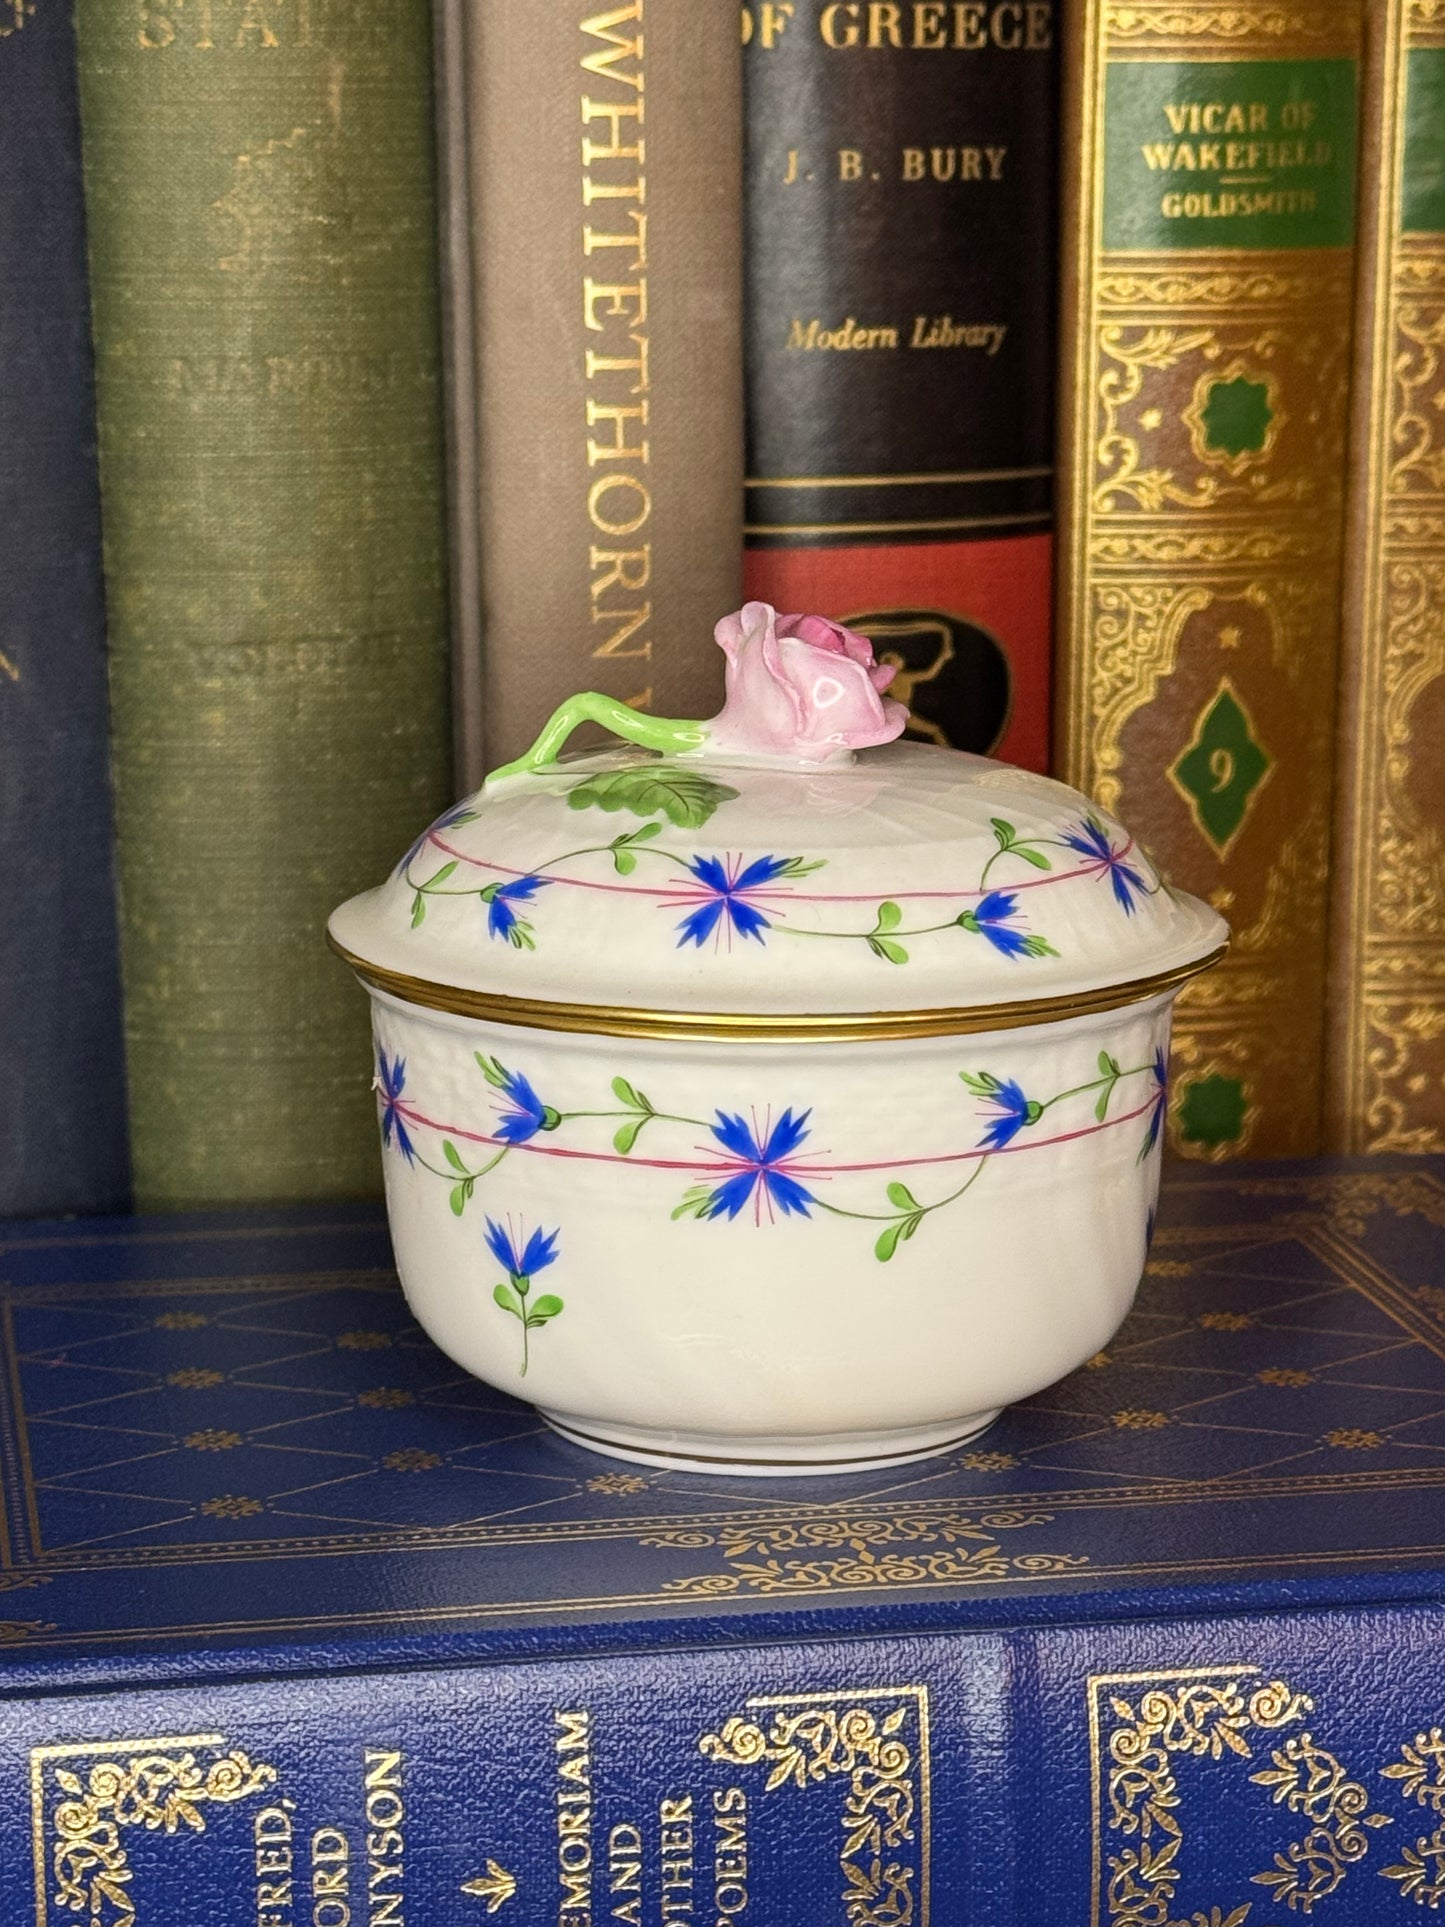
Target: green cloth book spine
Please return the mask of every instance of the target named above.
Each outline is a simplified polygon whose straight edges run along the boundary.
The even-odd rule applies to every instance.
[[[378,1181],[363,1007],[324,948],[323,919],[338,900],[373,881],[450,790],[429,6],[411,0],[79,0],[77,18],[97,380],[132,1137],[137,1199],[150,1208],[364,1194]]]

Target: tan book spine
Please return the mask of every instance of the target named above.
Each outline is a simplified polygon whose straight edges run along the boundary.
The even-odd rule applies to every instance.
[[[1380,0],[1371,10],[1366,72],[1356,375],[1343,616],[1340,747],[1326,1093],[1327,1147],[1340,1150],[1445,1151],[1445,766],[1438,749],[1445,732],[1445,0]]]
[[[468,21],[467,87],[478,451],[477,511],[482,595],[482,737],[490,764],[518,755],[558,701],[585,687],[667,715],[709,714],[721,697],[711,627],[740,600],[742,492],[741,44],[737,9],[724,0],[637,0],[602,8],[593,0],[484,0]]]
[[[1174,1147],[1196,1158],[1311,1154],[1320,1144],[1328,851],[1351,330],[1360,0],[1238,6],[1078,0],[1066,62],[1066,171],[1057,749],[1060,772],[1135,825],[1175,883],[1207,898],[1231,920],[1235,940],[1227,963],[1180,1001],[1170,1122]]]

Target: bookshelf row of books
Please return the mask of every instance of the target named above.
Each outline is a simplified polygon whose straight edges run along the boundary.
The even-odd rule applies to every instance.
[[[332,905],[378,879],[422,823],[524,745],[557,700],[583,686],[674,716],[714,708],[712,623],[746,595],[839,617],[871,636],[923,738],[1051,770],[1123,815],[1175,880],[1221,908],[1236,931],[1230,960],[1180,1003],[1169,1127],[1192,1158],[1445,1148],[1445,779],[1431,750],[1445,704],[1445,7],[1437,0],[1331,0],[1225,8],[1150,1],[747,5],[679,0],[518,7],[501,0],[77,0],[18,0],[0,28],[11,163],[0,180],[0,1058],[0,1213],[367,1196],[377,1183],[362,1004],[320,938]]]

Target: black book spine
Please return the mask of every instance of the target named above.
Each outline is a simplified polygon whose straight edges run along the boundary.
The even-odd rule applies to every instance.
[[[3,0],[0,10],[0,97],[4,110],[0,196],[0,1067],[0,1212],[18,1215],[112,1209],[126,1202],[129,1180],[108,748],[104,610],[74,42],[70,8],[59,0]]]
[[[1057,211],[1057,24],[1052,0],[885,4],[786,0],[744,7],[746,136],[747,589],[752,596],[853,621],[899,669],[898,694],[915,709],[915,734],[1042,768],[1048,753]]]

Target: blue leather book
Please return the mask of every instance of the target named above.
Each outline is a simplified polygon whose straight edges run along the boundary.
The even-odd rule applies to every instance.
[[[128,1174],[121,1011],[113,878],[99,516],[73,37],[70,8],[53,0],[8,0],[0,9],[0,469],[0,1067],[0,1214],[114,1210],[126,1201]]]
[[[1138,1308],[1104,1354],[949,1457],[873,1475],[750,1483],[638,1470],[576,1449],[434,1351],[406,1316],[378,1218],[358,1208],[0,1231],[4,1658],[0,1665],[0,1922],[16,1927],[443,1927],[476,1922],[781,1927],[1283,1926],[1305,1920],[1351,1927],[1434,1918],[1445,1875],[1445,1159],[1192,1169],[1169,1184]]]

